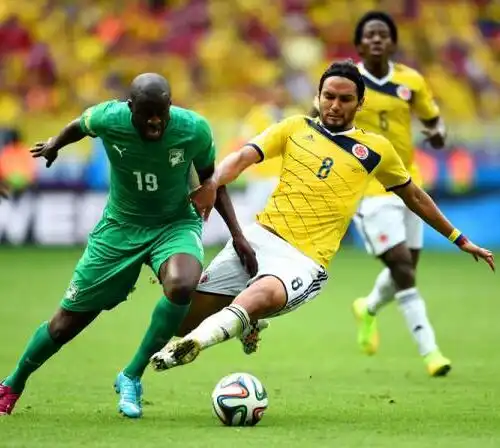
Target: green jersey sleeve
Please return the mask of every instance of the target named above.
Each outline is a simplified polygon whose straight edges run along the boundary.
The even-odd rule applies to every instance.
[[[109,109],[114,103],[113,101],[109,101],[95,105],[86,109],[80,118],[80,126],[83,132],[88,135],[92,137],[100,137],[105,130],[107,126],[107,113]]]
[[[208,167],[215,162],[216,154],[216,148],[214,143],[212,130],[208,122],[204,118],[200,118],[197,124],[196,137],[194,144],[196,145],[198,149],[197,153],[193,159],[193,163],[197,171]]]

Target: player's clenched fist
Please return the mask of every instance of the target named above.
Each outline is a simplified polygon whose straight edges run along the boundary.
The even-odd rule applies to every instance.
[[[212,179],[208,179],[199,187],[191,193],[190,197],[193,204],[200,215],[206,222],[214,205],[216,200],[217,194],[217,185]]]

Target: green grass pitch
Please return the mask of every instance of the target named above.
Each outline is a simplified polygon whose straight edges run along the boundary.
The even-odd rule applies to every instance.
[[[264,333],[260,353],[245,357],[238,342],[229,342],[205,352],[194,364],[161,374],[148,371],[144,378],[145,394],[144,419],[131,422],[119,416],[116,409],[117,399],[112,389],[114,377],[132,355],[149,320],[149,314],[160,293],[158,286],[149,284],[149,272],[145,271],[132,298],[113,312],[102,315],[96,323],[36,373],[12,417],[0,418],[0,447],[193,447],[486,447],[500,447],[500,279],[465,255],[454,252],[449,254],[426,253],[422,258],[419,280],[443,352],[454,361],[453,370],[448,378],[432,379],[428,377],[396,306],[390,305],[380,317],[381,349],[375,357],[367,358],[358,352],[350,306],[352,300],[368,291],[380,266],[363,253],[348,249],[342,252],[331,266],[328,286],[319,298],[297,311],[273,321],[270,329]],[[8,373],[35,327],[54,311],[71,275],[80,250],[18,249],[1,248],[0,256],[0,377]],[[270,406],[261,423],[255,428],[228,428],[221,426],[212,414],[210,396],[213,387],[221,377],[235,371],[248,371],[262,380],[269,394]]]

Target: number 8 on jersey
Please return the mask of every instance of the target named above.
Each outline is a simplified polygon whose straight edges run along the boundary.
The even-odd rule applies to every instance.
[[[317,173],[317,177],[320,179],[326,179],[329,175],[334,162],[332,158],[328,157],[324,158],[326,159],[323,159],[322,163]]]

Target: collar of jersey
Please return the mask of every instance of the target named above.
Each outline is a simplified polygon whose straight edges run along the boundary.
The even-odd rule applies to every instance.
[[[381,78],[378,78],[374,76],[367,70],[362,62],[359,65],[360,70],[361,74],[377,85],[383,85],[390,81],[393,75],[394,69],[394,63],[391,61],[389,61],[389,69],[388,73],[385,77]]]
[[[326,132],[330,135],[333,136],[344,135],[348,135],[353,133],[357,130],[356,129],[354,126],[351,128],[345,131],[343,131],[336,133],[329,131],[317,117],[314,121]]]

